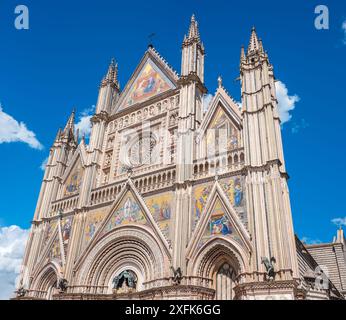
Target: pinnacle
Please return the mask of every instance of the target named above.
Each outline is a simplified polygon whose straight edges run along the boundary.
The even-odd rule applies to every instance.
[[[244,45],[242,45],[241,50],[241,58],[240,56],[241,59],[239,60],[244,61],[246,59]]]
[[[255,27],[253,27],[251,33],[250,41],[249,44],[248,49],[248,53],[257,51],[259,48],[260,47],[256,31]]]
[[[188,39],[195,38],[199,39],[199,35],[198,24],[195,18],[195,17],[194,13],[191,18],[189,30],[188,35]]]
[[[108,69],[107,74],[103,80],[104,81],[106,81],[106,83],[113,83],[119,86],[118,77],[118,64],[115,59],[116,58],[112,58]]]
[[[75,116],[75,109],[74,107],[69,118],[66,124],[64,131],[65,133],[68,129],[72,129],[74,128]]]

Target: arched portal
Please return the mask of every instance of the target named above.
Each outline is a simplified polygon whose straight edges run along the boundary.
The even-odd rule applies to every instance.
[[[41,269],[41,271],[39,272],[35,282],[33,286],[34,292],[36,297],[43,299],[51,300],[53,299],[53,295],[57,293],[57,289],[58,275],[59,272],[54,264],[50,263]]]
[[[209,241],[198,251],[195,254],[191,260],[191,272],[202,279],[209,279],[209,284],[210,288],[215,290],[214,298],[218,300],[231,300],[236,299],[234,290],[237,285],[237,276],[246,271],[245,262],[248,258],[246,251],[235,242],[224,238],[214,238]]]
[[[99,240],[91,249],[85,257],[85,259],[78,273],[78,283],[86,286],[87,290],[97,290],[97,293],[109,294],[113,292],[115,277],[121,277],[130,273],[136,281],[135,291],[140,291],[146,289],[145,282],[164,277],[165,273],[165,266],[169,265],[168,257],[168,253],[151,231],[142,226],[127,225],[114,229]],[[128,284],[128,278],[126,278],[125,284]],[[117,280],[119,285],[120,279]],[[120,289],[124,289],[122,285]],[[123,285],[123,279],[121,283]]]

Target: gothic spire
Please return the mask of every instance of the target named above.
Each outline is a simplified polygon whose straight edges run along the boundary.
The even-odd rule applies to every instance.
[[[71,114],[66,124],[64,129],[64,133],[67,133],[70,129],[73,133],[74,131],[75,115],[75,109],[73,109]]]
[[[75,138],[75,109],[73,109],[71,114],[68,119],[64,129],[62,132],[62,134],[60,136],[62,140],[68,143],[73,142],[71,143],[76,144],[77,142]]]
[[[195,15],[193,14],[190,20],[190,24],[189,29],[187,35],[184,35],[184,37],[183,44],[188,43],[192,42],[190,41],[195,41],[199,43],[201,42],[200,40],[200,36],[198,27],[198,23],[195,18]]]
[[[113,57],[112,59],[108,68],[108,69],[107,73],[102,82],[103,85],[110,84],[112,84],[119,88],[118,75],[118,64]]]
[[[205,56],[204,46],[201,41],[197,22],[194,15],[192,15],[188,32],[185,36],[182,45],[182,64],[181,75],[186,76],[192,73],[198,76],[202,83],[204,83],[204,54]]]
[[[56,136],[54,142],[55,143],[59,141],[61,136],[62,132],[61,128],[59,128]]]
[[[195,18],[195,17],[194,13],[191,18],[190,25],[189,29],[188,38],[192,39],[193,38],[198,38],[199,40],[199,35],[198,24]]]
[[[256,31],[255,27],[253,27],[252,30],[249,44],[248,49],[248,54],[254,52],[256,52],[259,48],[260,47]]]

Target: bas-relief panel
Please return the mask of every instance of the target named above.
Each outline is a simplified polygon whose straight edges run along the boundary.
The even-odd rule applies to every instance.
[[[211,238],[215,236],[221,236],[228,237],[233,239],[242,245],[241,239],[238,233],[231,223],[226,213],[224,208],[219,199],[217,199],[214,205],[213,209],[202,237],[199,242],[197,247],[198,249]]]
[[[192,209],[193,207],[192,214],[192,230],[194,230],[201,216],[203,210],[206,204],[207,200],[212,188],[213,183],[207,183],[209,184],[204,184],[195,186],[193,192],[193,200]]]
[[[239,217],[243,223],[246,228],[248,224],[246,209],[245,194],[245,179],[241,176],[232,177],[220,180],[220,184],[227,196],[234,209],[235,209]]]
[[[78,193],[81,185],[84,170],[80,161],[78,161],[78,162],[75,166],[67,179],[67,180],[64,187],[65,188],[64,192],[64,196],[69,196]]]
[[[173,194],[170,192],[162,194],[146,198],[145,201],[153,217],[167,240],[171,245],[172,234],[173,230],[172,229],[173,226],[171,221],[173,213]]]
[[[128,94],[120,110],[130,106],[148,99],[156,95],[166,91],[174,87],[172,83],[168,79],[150,59],[149,59],[144,66],[130,89]]]

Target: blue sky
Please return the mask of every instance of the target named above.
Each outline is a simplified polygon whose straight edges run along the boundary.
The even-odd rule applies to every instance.
[[[96,1],[26,1],[19,2],[28,6],[30,15],[30,29],[19,31],[14,26],[16,1],[1,1],[0,6],[0,99],[3,111],[17,121],[25,123],[27,129],[36,134],[26,142],[0,142],[1,183],[0,188],[0,226],[17,225],[24,229],[28,228],[34,212],[43,173],[40,167],[47,154],[59,126],[63,126],[73,106],[79,113],[96,103],[98,86],[111,58],[115,57],[119,63],[120,82],[123,88],[147,47],[149,34],[156,33],[153,41],[156,48],[176,70],[180,72],[180,49],[183,36],[187,31],[191,14],[195,13],[207,54],[205,68],[206,84],[211,93],[215,92],[218,74],[222,74],[224,85],[235,99],[239,100],[240,92],[239,83],[234,81],[239,75],[239,56],[241,44],[248,44],[251,28],[254,24],[274,65],[276,77],[287,86],[289,95],[301,98],[290,113],[293,118],[284,124],[282,131],[288,172],[295,231],[300,237],[306,237],[311,240],[330,241],[338,228],[330,220],[346,217],[346,208],[344,203],[346,174],[345,165],[345,96],[346,46],[343,41],[346,34],[341,27],[346,18],[346,4],[341,1],[323,1],[330,9],[330,30],[318,30],[314,27],[315,9],[319,1],[290,1],[289,5],[283,5],[281,1],[208,1],[204,0],[174,1],[120,1],[100,0]]]

